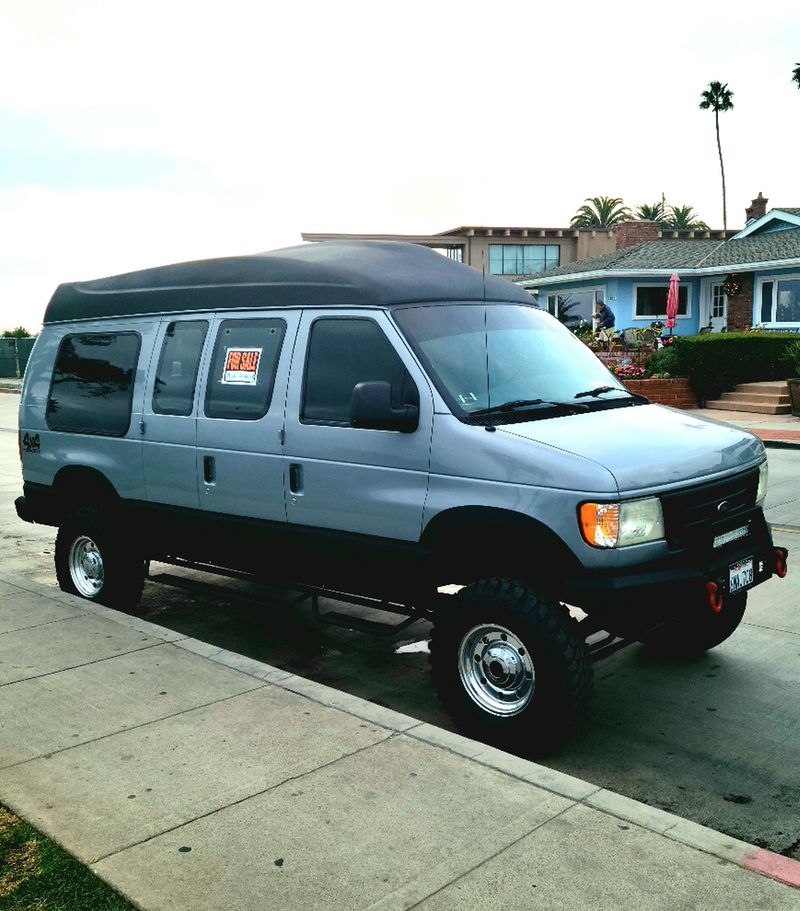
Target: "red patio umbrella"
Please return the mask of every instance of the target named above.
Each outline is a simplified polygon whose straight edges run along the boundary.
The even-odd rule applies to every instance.
[[[676,319],[679,303],[679,290],[678,292],[679,277],[677,273],[673,273],[670,280],[666,309],[666,326],[670,331],[670,335],[672,335],[672,331],[676,324]]]

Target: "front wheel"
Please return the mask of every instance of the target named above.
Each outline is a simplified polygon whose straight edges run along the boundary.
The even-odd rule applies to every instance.
[[[55,548],[55,565],[58,582],[63,591],[125,611],[132,611],[139,602],[143,589],[145,570],[144,558],[135,549],[125,543],[104,513],[96,507],[84,507],[69,516],[59,528]]]
[[[489,579],[469,585],[454,596],[446,609],[437,611],[431,642],[431,661],[434,684],[442,701],[461,729],[470,735],[518,753],[538,756],[552,749],[568,731],[584,707],[592,689],[593,667],[577,625],[563,606],[517,580]]]
[[[747,603],[747,592],[741,594],[725,597],[720,613],[712,612],[705,598],[698,598],[698,602],[692,614],[684,614],[667,622],[642,638],[642,642],[653,652],[659,656],[681,658],[698,656],[719,645],[730,637],[742,621]]]

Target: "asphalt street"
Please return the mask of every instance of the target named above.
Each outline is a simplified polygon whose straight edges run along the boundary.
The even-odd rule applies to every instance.
[[[744,623],[729,641],[699,660],[681,663],[662,663],[634,644],[598,664],[596,688],[587,718],[578,732],[544,763],[551,767],[785,855],[800,859],[800,576],[800,451],[771,450],[767,515],[775,527],[775,539],[795,555],[788,578],[772,581],[752,591]],[[320,624],[307,602],[293,605],[297,594],[280,588],[262,589],[237,581],[216,582],[217,590],[188,592],[152,582],[146,585],[139,615],[169,628],[368,699],[428,722],[453,729],[431,688],[425,651],[426,625],[418,622],[398,635],[378,637]],[[52,555],[55,530],[23,523],[14,515],[13,500],[21,491],[16,432],[17,395],[0,395],[0,558],[4,572],[55,587]],[[153,572],[174,572],[169,567],[153,566]]]

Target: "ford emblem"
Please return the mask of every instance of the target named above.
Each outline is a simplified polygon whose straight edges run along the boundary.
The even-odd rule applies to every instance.
[[[721,501],[717,506],[717,511],[720,513],[724,513],[728,511],[729,505],[728,501]]]

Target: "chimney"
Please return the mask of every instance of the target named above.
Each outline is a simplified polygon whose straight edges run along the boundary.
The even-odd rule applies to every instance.
[[[750,206],[746,208],[746,224],[759,219],[766,214],[768,200],[763,197],[761,192],[759,192],[758,197],[752,200],[752,202]]]
[[[622,222],[614,227],[617,236],[616,249],[622,249],[645,242],[658,240],[662,237],[661,223],[654,221],[639,221]]]

